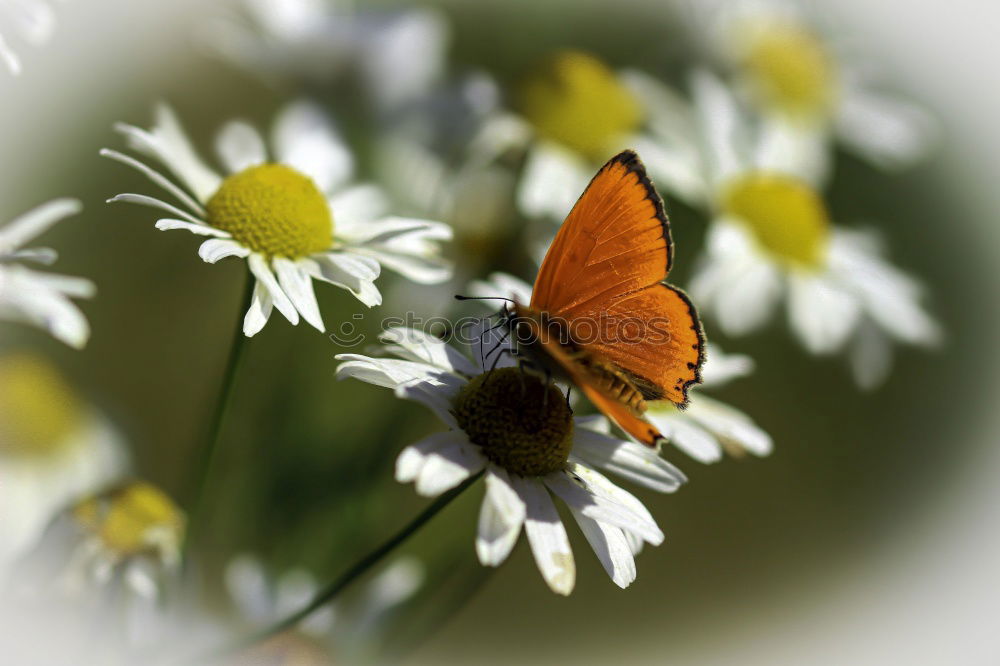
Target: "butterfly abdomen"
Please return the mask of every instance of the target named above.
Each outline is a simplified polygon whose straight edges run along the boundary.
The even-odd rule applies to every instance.
[[[595,385],[607,394],[638,414],[646,412],[646,402],[641,391],[621,372],[605,364],[595,361],[583,363],[593,376]]]

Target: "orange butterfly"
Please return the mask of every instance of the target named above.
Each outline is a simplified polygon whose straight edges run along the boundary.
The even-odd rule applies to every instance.
[[[670,270],[673,246],[663,204],[636,153],[628,149],[611,159],[594,177],[557,233],[538,272],[529,307],[516,303],[504,308],[509,329],[517,339],[518,353],[545,371],[546,375],[566,379],[581,389],[599,410],[640,442],[655,448],[666,440],[643,416],[647,401],[668,400],[683,408],[687,403],[687,388],[700,381],[700,370],[704,357],[704,337],[695,309],[683,292],[662,282]]]

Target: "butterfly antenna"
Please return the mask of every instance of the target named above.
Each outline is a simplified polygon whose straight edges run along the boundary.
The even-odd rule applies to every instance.
[[[475,297],[477,296],[466,296],[457,294],[453,297],[458,301],[481,300],[499,300],[514,304],[514,300],[510,298],[505,297],[493,296]]]

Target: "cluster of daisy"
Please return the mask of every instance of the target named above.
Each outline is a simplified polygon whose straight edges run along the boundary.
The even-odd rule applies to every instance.
[[[156,229],[194,233],[203,262],[243,260],[248,289],[238,325],[243,339],[261,333],[275,309],[293,326],[302,320],[322,333],[334,327],[321,310],[316,283],[334,285],[367,308],[389,309],[429,299],[444,314],[447,291],[530,302],[531,286],[513,274],[497,271],[511,246],[535,257],[603,161],[626,147],[636,148],[668,202],[680,200],[705,217],[704,246],[687,286],[710,330],[727,336],[727,346],[771,323],[784,300],[789,325],[808,353],[846,355],[858,386],[874,389],[889,376],[894,342],[931,347],[943,333],[922,305],[920,282],[890,263],[878,232],[835,225],[823,196],[840,147],[886,170],[907,167],[926,155],[935,134],[932,119],[912,104],[882,91],[800,12],[777,2],[691,2],[684,10],[688,29],[705,52],[679,91],[651,72],[610,67],[596,55],[572,49],[552,53],[519,82],[506,87],[486,71],[454,73],[447,64],[449,25],[440,13],[419,8],[371,14],[339,0],[245,0],[204,27],[208,41],[229,62],[301,91],[277,113],[266,137],[248,121],[232,120],[218,130],[211,162],[189,137],[171,106],[156,105],[151,125],[117,123],[118,141],[100,154],[137,172],[156,190],[115,194],[108,201],[154,208]],[[4,622],[51,614],[54,598],[86,612],[128,608],[125,643],[131,656],[182,636],[207,649],[233,631],[260,631],[322,598],[322,590],[302,571],[270,582],[261,563],[245,556],[231,560],[224,579],[242,619],[235,628],[197,606],[187,531],[198,519],[199,496],[183,509],[163,490],[137,477],[121,432],[44,357],[23,352],[0,357],[0,582],[15,602],[0,604]],[[657,450],[630,440],[570,396],[569,387],[524,374],[488,316],[472,330],[467,344],[454,344],[414,327],[390,327],[374,350],[337,354],[336,376],[379,386],[431,410],[445,428],[401,450],[394,476],[422,496],[447,498],[481,479],[484,490],[474,548],[481,565],[497,568],[511,555],[522,531],[541,575],[555,593],[573,591],[577,566],[557,503],[563,504],[612,581],[624,589],[636,579],[636,558],[645,544],[660,545],[665,536],[642,500],[610,478],[662,494],[677,491],[688,479]],[[83,348],[91,331],[75,301],[95,294],[91,281],[37,269],[57,260],[54,250],[26,246],[58,221],[81,213],[79,201],[58,198],[0,226],[0,319],[37,326],[71,347]],[[743,354],[725,354],[714,341],[687,410],[652,402],[646,415],[676,448],[702,464],[735,454],[769,455],[772,439],[749,415],[705,393],[752,373],[755,361]],[[331,649],[364,650],[357,642],[420,588],[421,565],[402,559],[375,580],[345,631],[328,606],[240,654],[272,663],[323,663]],[[316,92],[357,85],[364,118],[373,126],[363,157]],[[39,43],[52,31],[51,7],[40,0],[0,0],[0,28],[10,22],[24,41]],[[15,74],[21,66],[0,29],[0,58]],[[441,285],[413,297],[407,285]],[[221,420],[230,386],[224,385],[217,410]]]

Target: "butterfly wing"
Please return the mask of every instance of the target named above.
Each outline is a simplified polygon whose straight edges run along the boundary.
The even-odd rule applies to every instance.
[[[602,413],[616,423],[619,427],[638,441],[653,448],[659,448],[666,440],[655,426],[646,421],[641,414],[624,403],[616,396],[601,388],[600,383],[587,367],[577,362],[570,353],[555,340],[542,337],[540,347],[541,352],[561,369],[574,385],[578,387]]]
[[[662,283],[672,262],[672,245],[664,206],[634,151],[625,151],[610,160],[592,180],[562,226],[543,261],[534,287],[531,307],[567,322],[576,342],[617,365],[649,399],[667,399],[681,406],[687,403],[687,388],[698,381],[703,357],[702,332],[694,308],[683,293]],[[578,335],[587,327],[591,335]]]

